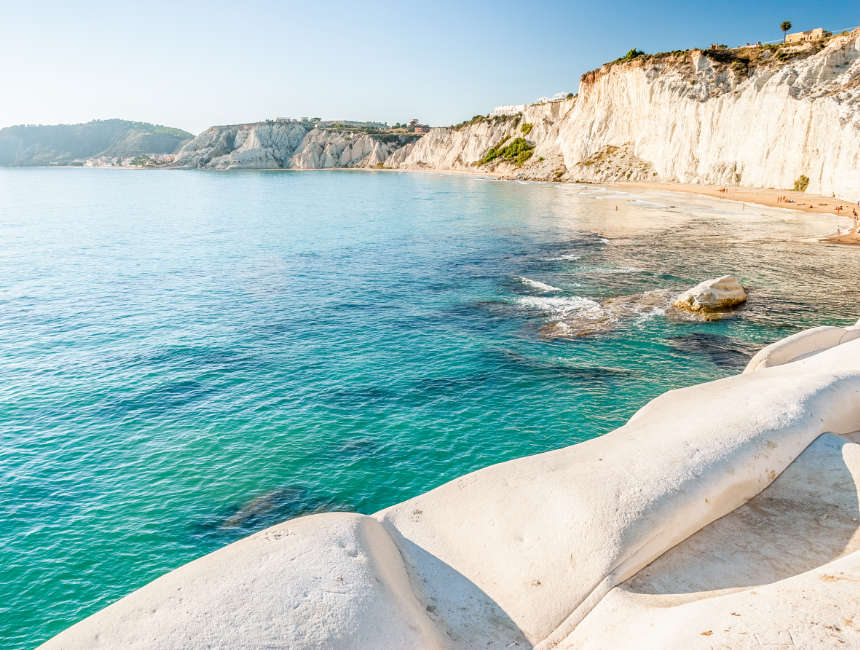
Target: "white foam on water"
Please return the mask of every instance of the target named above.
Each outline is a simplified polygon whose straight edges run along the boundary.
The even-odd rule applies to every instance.
[[[586,267],[581,269],[582,273],[587,273],[603,275],[642,273],[647,270],[636,267],[619,267],[621,268],[603,267],[596,266],[594,267]]]
[[[517,299],[517,303],[525,307],[542,311],[555,318],[566,318],[574,317],[598,320],[606,316],[600,304],[590,299],[578,296],[568,297],[547,297],[525,296]]]
[[[561,289],[545,283],[522,276],[517,276],[520,281],[525,285],[542,292],[548,293],[561,291]]]
[[[665,209],[669,207],[668,205],[662,203],[658,203],[644,200],[640,199],[634,199],[629,202],[632,204],[641,207],[659,209]]]

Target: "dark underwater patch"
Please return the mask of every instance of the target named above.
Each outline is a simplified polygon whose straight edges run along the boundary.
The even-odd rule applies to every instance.
[[[695,332],[688,334],[670,337],[667,342],[675,351],[692,356],[705,357],[720,368],[739,370],[744,368],[750,359],[759,348],[753,345],[742,342],[728,336],[703,332]]]
[[[360,435],[355,437],[334,439],[328,441],[315,451],[314,458],[318,461],[326,461],[335,465],[354,462],[367,458],[376,458],[384,454],[386,445],[377,437],[369,435]]]
[[[528,355],[509,349],[494,351],[494,355],[501,362],[522,372],[547,376],[590,381],[594,380],[621,379],[633,376],[633,371],[623,368],[616,368],[596,366],[576,365],[556,360]]]
[[[172,410],[180,409],[202,399],[215,392],[215,389],[195,380],[182,380],[165,383],[150,389],[143,390],[115,402],[110,408],[118,415],[134,415],[157,416]]]
[[[372,385],[368,386],[359,386],[327,391],[320,395],[320,402],[343,407],[354,408],[374,405],[395,400],[399,396],[395,390],[381,386]]]
[[[192,535],[202,541],[217,542],[231,541],[259,531],[286,520],[305,515],[327,512],[353,510],[348,504],[339,502],[329,495],[317,493],[302,485],[290,485],[254,496],[241,503],[236,503],[217,509],[211,514],[200,519],[192,525]]]
[[[250,355],[224,348],[201,346],[172,346],[160,349],[149,355],[136,358],[132,362],[147,368],[164,368],[173,370],[222,371],[232,371],[250,368],[257,365],[257,361]]]

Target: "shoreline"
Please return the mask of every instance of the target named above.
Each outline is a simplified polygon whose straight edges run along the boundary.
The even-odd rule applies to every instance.
[[[764,206],[851,218],[853,209],[860,213],[860,202],[854,203],[844,199],[796,191],[770,188],[757,188],[737,186],[679,183],[606,183],[619,188],[649,189],[697,194],[742,203],[752,203]],[[780,200],[782,196],[790,201]]]
[[[504,181],[591,185],[609,187],[624,191],[664,191],[690,194],[730,201],[816,214],[844,217],[850,222],[855,211],[860,216],[860,199],[855,203],[844,199],[790,190],[723,185],[668,182],[642,183],[634,182],[617,182],[595,183],[574,180],[554,181],[547,179],[518,179],[501,172],[484,170],[458,169],[441,169],[350,167],[332,167],[307,169],[283,168],[235,168],[223,170],[201,170],[206,171],[265,171],[298,172],[333,171],[366,172],[385,172],[472,176]],[[171,167],[125,167],[103,166],[49,165],[26,167],[32,168],[155,170],[172,170],[195,171],[191,168]],[[860,246],[860,232],[850,230],[818,239],[823,243]],[[25,167],[8,167],[14,169]]]
[[[616,183],[611,185],[618,188],[667,191],[695,194],[744,204],[748,203],[752,204],[816,214],[825,214],[829,216],[845,217],[850,223],[855,214],[860,215],[860,201],[854,203],[835,197],[829,197],[791,190],[781,190],[769,188],[749,188],[734,186],[705,185],[674,183]],[[849,230],[821,238],[818,242],[856,246],[860,246],[860,234],[849,225]]]

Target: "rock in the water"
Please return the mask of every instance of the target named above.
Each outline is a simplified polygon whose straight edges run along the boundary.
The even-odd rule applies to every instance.
[[[535,306],[551,305],[550,313],[559,314],[563,317],[548,323],[541,328],[541,335],[546,338],[575,338],[608,332],[633,318],[640,318],[664,313],[671,301],[671,294],[662,288],[641,293],[614,297],[605,299],[599,304],[587,299],[577,298],[531,298]],[[561,305],[561,309],[554,306]]]
[[[702,315],[723,312],[747,300],[747,295],[743,287],[734,276],[728,275],[715,279],[707,280],[688,290],[679,295],[672,304],[677,309]]]

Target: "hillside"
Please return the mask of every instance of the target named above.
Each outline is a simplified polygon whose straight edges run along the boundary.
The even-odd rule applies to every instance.
[[[421,135],[388,128],[376,123],[338,122],[281,119],[254,123],[211,127],[186,144],[177,154],[172,165],[182,167],[226,169],[233,168],[287,168],[304,169],[362,167],[379,167],[396,151],[416,141]]]
[[[86,160],[125,158],[148,155],[171,154],[177,151],[183,143],[191,139],[193,135],[182,130],[148,123],[111,119],[71,125],[21,125],[0,129],[0,165],[15,166],[81,164]]]

